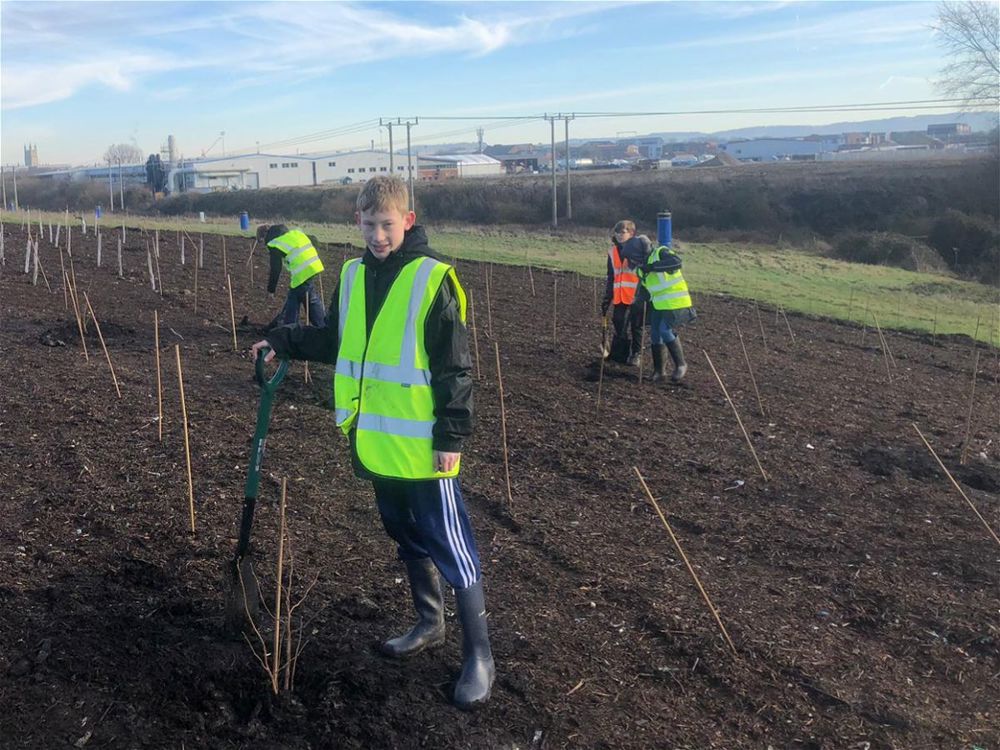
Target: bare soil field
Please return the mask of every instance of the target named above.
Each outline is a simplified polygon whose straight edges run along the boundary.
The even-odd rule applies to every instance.
[[[683,387],[655,386],[636,370],[609,364],[597,389],[600,327],[593,279],[460,261],[458,275],[473,294],[478,345],[477,430],[463,457],[463,485],[482,555],[498,678],[489,706],[464,714],[448,703],[459,664],[458,626],[452,613],[447,646],[400,664],[378,655],[377,642],[407,625],[412,613],[405,576],[378,518],[370,486],[352,477],[346,442],[336,432],[330,410],[331,368],[293,366],[274,407],[254,535],[254,563],[266,592],[274,581],[281,479],[288,478],[288,521],[298,581],[316,583],[302,603],[303,644],[292,690],[275,696],[249,645],[223,636],[221,583],[235,543],[258,396],[246,350],[281,305],[265,295],[266,259],[258,250],[250,285],[247,242],[228,242],[239,350],[234,352],[219,238],[206,236],[195,311],[193,247],[181,267],[175,234],[160,237],[161,295],[149,287],[144,236],[130,232],[119,279],[112,235],[106,235],[102,268],[95,266],[96,239],[73,232],[73,271],[95,310],[122,389],[118,398],[93,323],[85,335],[89,362],[59,279],[59,253],[44,237],[39,256],[53,290],[23,274],[25,233],[6,226],[6,264],[0,271],[0,343],[5,375],[0,391],[0,748],[665,748],[1000,748],[1000,547],[938,467],[911,425],[917,424],[994,531],[1000,526],[1000,392],[996,350],[980,348],[967,464],[958,464],[970,405],[973,350],[970,340],[885,332],[894,359],[887,362],[875,331],[793,316],[785,320],[742,300],[694,295],[701,319],[682,333],[691,368]],[[631,467],[642,471],[736,646],[732,653]],[[175,344],[181,352],[192,458],[196,531],[191,534]],[[719,369],[768,477],[764,482],[702,349]],[[163,434],[159,440],[153,312],[159,311],[164,397]],[[512,501],[507,498],[495,345],[502,365]],[[739,321],[767,416],[761,416],[735,326]],[[326,249],[328,296],[341,258],[355,248]]]

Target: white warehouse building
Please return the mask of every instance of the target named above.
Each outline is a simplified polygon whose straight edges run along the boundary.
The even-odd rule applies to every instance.
[[[294,155],[250,154],[214,158],[182,160],[170,170],[168,182],[170,192],[229,190],[316,186],[335,183],[346,184],[362,182],[375,175],[394,173],[403,178],[407,176],[407,162],[405,154],[395,154],[391,165],[388,151],[365,150],[350,152]],[[467,177],[503,174],[500,161],[478,154],[449,156],[414,156],[411,168],[415,179],[435,179],[441,176],[442,167],[451,168],[448,176]]]

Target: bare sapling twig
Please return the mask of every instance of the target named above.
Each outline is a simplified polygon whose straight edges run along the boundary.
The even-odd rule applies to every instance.
[[[498,389],[501,411],[501,422],[502,442],[508,501],[508,512],[513,518],[513,504],[507,443],[505,403],[502,376],[498,342],[494,341],[495,349],[497,372]]]
[[[89,356],[86,345],[83,325],[81,319],[80,312],[77,299],[68,274],[65,277],[65,283],[70,289],[70,298],[72,299],[74,312],[77,322],[82,346],[85,357],[85,360],[89,362]]]
[[[231,313],[231,322],[233,341],[233,350],[237,352],[238,348],[235,321],[235,315],[230,275],[226,275],[230,311]]]
[[[162,299],[163,293],[163,288],[162,277],[159,264],[159,255],[158,251],[154,254],[154,258],[156,273],[156,284],[158,292]],[[157,243],[158,246],[158,240]]]
[[[223,274],[228,277],[228,263],[227,258],[226,239],[225,235],[221,235],[222,252],[223,270]]]
[[[121,393],[119,385],[110,355],[101,331],[96,314],[89,300],[88,294],[84,291],[84,298],[90,315],[93,320],[102,348],[106,358],[118,398],[121,398]]]
[[[472,331],[473,340],[476,365],[476,377],[477,381],[482,379],[481,372],[480,353],[478,341],[478,334],[476,325],[474,299],[471,288],[468,295],[469,301],[469,313],[470,327]]]
[[[158,416],[158,441],[162,442],[163,427],[162,384],[160,354],[159,323],[158,314],[158,310],[154,310],[154,343],[156,372],[157,392]]]
[[[204,238],[203,233],[199,235],[198,266],[203,268],[204,258]]]
[[[745,360],[747,365],[751,380],[756,396],[761,416],[765,418],[766,414],[755,378],[752,367],[738,321],[737,319],[735,323]]]
[[[122,247],[122,241],[120,235],[117,238],[117,252],[118,270],[118,274],[119,278],[123,278],[123,270]]]
[[[305,324],[307,328],[310,324],[310,301],[311,294],[307,295],[305,309]],[[305,383],[311,383],[311,378],[308,361],[306,361],[303,368],[304,380]]]
[[[887,374],[889,384],[892,384],[893,380],[891,371],[888,351],[888,347],[884,339],[880,325],[876,313],[872,311],[873,318],[875,323],[879,339],[881,343]]]
[[[182,408],[182,416],[187,472],[188,488],[189,510],[191,533],[195,534],[195,517],[192,470],[191,463],[187,413],[182,370],[180,349],[179,344],[175,344],[175,349],[176,361],[178,372],[180,399]]]
[[[962,445],[960,456],[960,465],[965,465],[967,452],[971,437],[972,421],[979,361],[980,353],[978,349],[976,349],[972,373],[968,412],[966,424],[965,435]]]
[[[796,340],[789,321],[785,312],[783,306],[779,305],[779,311],[786,324],[787,329],[793,344]]]
[[[761,335],[761,339],[763,348],[766,354],[768,350],[765,332],[762,322],[762,319],[757,301],[755,298],[754,303],[754,308]]]
[[[765,481],[769,481],[768,477],[757,455],[753,445],[745,428],[733,401],[728,392],[707,351],[703,350],[707,360],[722,390],[727,401],[732,409],[739,426],[743,433],[748,446],[754,458],[760,472]]]
[[[200,263],[196,261],[194,264],[194,312],[197,313],[198,305],[198,279],[199,269]]]
[[[285,531],[286,515],[287,478],[282,479],[282,490],[279,515],[279,540],[277,566],[274,620],[273,665],[270,673],[272,681],[272,690],[276,695],[279,691],[278,679],[280,672],[280,654],[281,614]]]
[[[638,468],[633,466],[634,470],[638,477],[647,496],[660,518],[667,531],[674,545],[681,557],[715,620],[724,638],[734,655],[739,654],[722,621],[717,609],[707,593],[659,505],[655,499]]]
[[[915,423],[911,424],[923,442],[953,485],[962,496],[996,542],[1000,545],[1000,538],[972,502],[943,463]]]

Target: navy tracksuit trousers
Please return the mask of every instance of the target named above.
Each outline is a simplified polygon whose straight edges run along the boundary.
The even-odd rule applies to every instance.
[[[388,480],[373,480],[377,504],[385,530],[397,542],[399,558],[404,561],[430,557],[446,580],[456,589],[465,589],[479,581],[482,575],[476,546],[457,478],[414,481]]]

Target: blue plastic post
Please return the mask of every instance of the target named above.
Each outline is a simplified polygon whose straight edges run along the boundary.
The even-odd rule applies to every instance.
[[[670,211],[660,211],[657,216],[657,236],[659,245],[663,246],[670,247],[672,243],[672,216]]]

